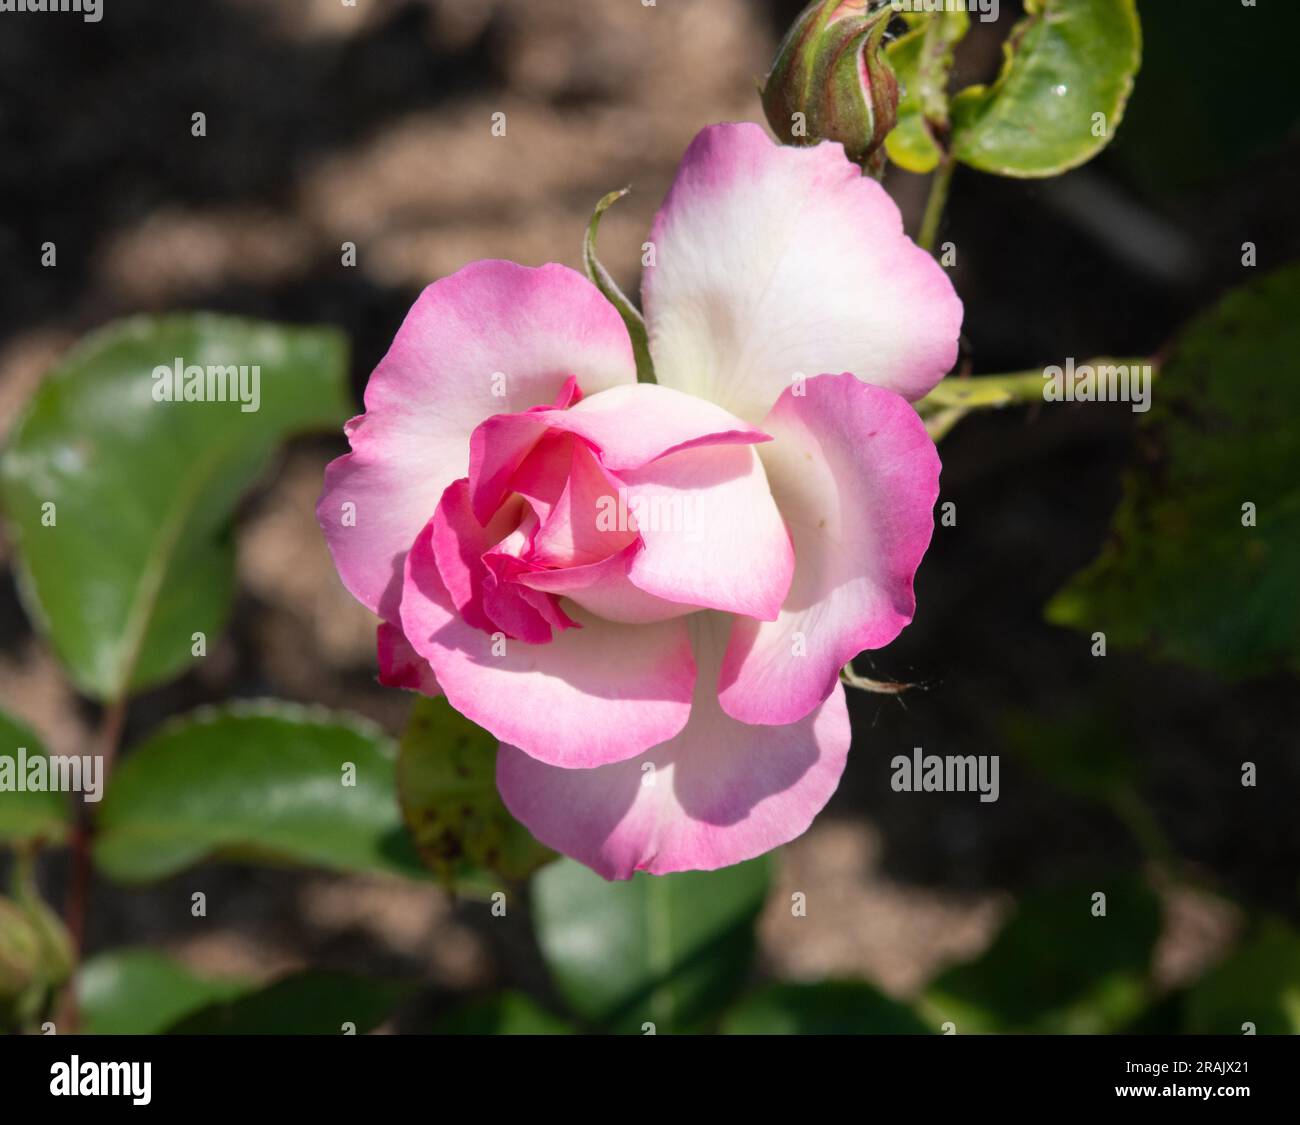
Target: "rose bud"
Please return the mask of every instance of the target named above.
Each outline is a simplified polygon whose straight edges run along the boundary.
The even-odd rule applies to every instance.
[[[884,165],[884,140],[897,122],[898,84],[880,49],[885,31],[894,13],[889,4],[878,5],[876,0],[815,0],[799,16],[782,43],[762,91],[763,107],[770,125],[784,144],[806,145],[828,140],[842,143],[849,158],[873,174],[878,174]]]

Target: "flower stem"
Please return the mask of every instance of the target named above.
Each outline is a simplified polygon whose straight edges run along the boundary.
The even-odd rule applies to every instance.
[[[997,409],[1017,404],[1025,405],[1047,401],[1044,392],[1046,381],[1044,368],[1025,371],[986,376],[950,376],[944,379],[925,397],[916,404],[917,410],[925,420],[932,438],[937,441],[971,411],[979,409]],[[1086,360],[1086,365],[1095,368],[1107,366],[1152,366],[1154,374],[1159,368],[1152,358],[1116,358],[1103,357]]]
[[[950,154],[945,152],[931,178],[930,190],[917,242],[922,249],[933,253],[939,229],[947,202],[956,161]]]
[[[76,969],[83,957],[91,878],[92,848],[95,829],[94,817],[84,801],[79,804],[70,842],[71,866],[65,912],[65,921],[72,944],[74,970],[64,995],[60,1020],[68,1032],[76,1032],[79,1020],[76,997]],[[106,786],[115,760],[126,717],[126,699],[122,697],[108,703],[103,709],[92,743],[91,751],[103,761],[102,778]]]

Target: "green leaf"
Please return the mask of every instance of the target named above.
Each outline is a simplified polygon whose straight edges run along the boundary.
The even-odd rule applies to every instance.
[[[452,1035],[571,1035],[574,1030],[568,1023],[546,1011],[524,994],[507,991],[465,1006],[440,1019],[433,1029],[435,1034]]]
[[[313,971],[292,975],[263,987],[245,980],[203,978],[164,955],[145,949],[119,949],[88,960],[77,977],[78,1003],[84,1031],[90,1034],[344,1034],[344,1023],[353,1023],[358,1035],[380,1025],[409,988],[398,982],[369,980],[348,974]]]
[[[1265,674],[1283,667],[1300,668],[1300,432],[1289,420],[1300,416],[1300,381],[1287,375],[1300,349],[1300,267],[1293,266],[1236,292],[1184,332],[1163,367],[1140,431],[1144,460],[1128,475],[1109,541],[1099,558],[1058,594],[1046,610],[1050,622],[1105,634],[1111,647],[1144,647],[1159,656],[1228,675]],[[1255,504],[1257,527],[1243,526],[1243,504]]]
[[[78,1005],[83,1032],[87,1034],[160,1034],[173,1024],[215,1002],[229,999],[250,990],[252,985],[244,981],[228,979],[204,979],[168,957],[146,949],[119,949],[96,956],[84,964],[77,977]]]
[[[533,881],[533,902],[539,943],[559,990],[574,1011],[590,1023],[613,1030],[639,1032],[648,1021],[661,1033],[684,1029],[721,1007],[746,979],[753,952],[753,924],[765,898],[771,871],[765,857],[714,872],[690,872],[658,877],[640,872],[625,882],[608,882],[576,862],[563,860],[544,869]]]
[[[885,995],[867,983],[847,981],[810,984],[774,984],[752,994],[731,1010],[723,1020],[722,1031],[728,1035],[840,1035],[873,1034],[928,1034],[932,1031],[911,1008]]]
[[[348,414],[346,343],[335,329],[297,328],[199,314],[138,318],[114,324],[87,338],[46,379],[20,422],[0,466],[0,492],[19,557],[20,590],[27,610],[85,694],[108,700],[176,676],[190,662],[195,632],[211,638],[223,628],[234,580],[233,510],[285,436],[337,425]],[[155,402],[155,368],[172,366],[179,357],[184,365],[243,365],[259,368],[257,410],[245,411],[241,402]]]
[[[422,859],[441,879],[452,884],[472,872],[492,871],[505,880],[520,880],[556,857],[508,813],[498,794],[495,778],[497,740],[454,710],[444,698],[431,699],[417,698],[402,740],[397,767],[397,785],[403,817]]]
[[[925,122],[919,79],[919,64],[925,37],[924,26],[903,35],[886,46],[885,57],[894,71],[899,85],[899,100],[896,125],[886,138],[886,151],[893,162],[907,171],[920,174],[932,172],[939,162],[942,153]]]
[[[281,703],[262,702],[201,711],[173,723],[124,758],[117,769],[101,807],[95,857],[100,869],[115,879],[132,882],[164,878],[211,855],[292,862],[347,871],[374,871],[420,878],[427,877],[401,823],[395,790],[394,745],[382,732],[358,719]],[[354,784],[347,784],[349,764],[355,768]]]
[[[1141,28],[1134,0],[1026,0],[1026,17],[1014,27],[1005,46],[1003,68],[992,86],[973,86],[961,91],[952,101],[953,152],[962,162],[986,172],[1015,177],[1055,176],[1088,161],[1109,143],[1120,123],[1141,61]]]
[[[656,382],[648,341],[647,329],[642,314],[621,290],[597,257],[596,240],[601,218],[614,203],[629,193],[630,189],[626,188],[609,193],[598,202],[588,226],[583,245],[583,265],[588,278],[616,308],[626,325],[632,344],[636,362],[638,382],[649,383]]]
[[[47,753],[39,738],[27,727],[0,711],[0,780],[4,780],[12,762],[12,786],[0,786],[0,843],[42,840],[58,844],[65,840],[72,822],[72,815],[68,795],[61,792],[35,791],[17,792],[17,786],[20,767],[20,750],[24,750],[28,760]]]
[[[987,952],[977,960],[944,972],[926,989],[924,1008],[936,1028],[951,1020],[959,1033],[1010,1032],[1093,1034],[1113,1032],[1133,1021],[1147,1007],[1149,965],[1161,925],[1160,905],[1151,890],[1129,876],[1099,878],[1093,883],[1053,888],[1026,896]],[[1093,916],[1095,892],[1106,894],[1106,916]]]
[[[1253,1024],[1256,1034],[1300,1034],[1300,934],[1280,919],[1266,919],[1253,937],[1238,948],[1225,962],[1208,972],[1191,990],[1188,1000],[1188,1031],[1198,1034],[1234,1035],[1243,1033],[1245,1023]]]
[[[366,1034],[381,1024],[410,990],[410,986],[401,982],[371,979],[343,973],[310,971],[289,976],[261,989],[211,1004],[185,1017],[167,1029],[171,1035],[321,1035]]]
[[[893,162],[908,171],[921,174],[934,171],[943,153],[934,137],[935,131],[946,132],[948,125],[948,84],[956,45],[965,37],[969,28],[969,16],[964,12],[951,12],[913,23],[913,29],[887,45],[885,55],[899,82],[899,100],[895,127],[886,139],[886,151]]]

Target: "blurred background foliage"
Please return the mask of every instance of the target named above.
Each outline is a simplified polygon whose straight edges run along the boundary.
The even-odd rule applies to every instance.
[[[923,685],[897,698],[853,693],[855,744],[842,788],[808,834],[775,854],[726,871],[607,884],[577,864],[551,858],[503,814],[482,765],[491,748],[444,706],[423,704],[373,683],[373,623],[339,587],[311,512],[325,463],[344,448],[338,430],[419,287],[477,257],[581,265],[582,235],[597,199],[629,181],[634,191],[602,220],[601,258],[625,291],[635,292],[643,234],[688,140],[706,122],[762,118],[754,86],[800,4],[775,0],[391,0],[192,0],[184,6],[116,0],[102,23],[10,16],[0,47],[0,428],[5,436],[0,603],[0,752],[75,754],[120,741],[124,749],[99,819],[74,1017],[97,1031],[783,1032],[1294,1032],[1300,1029],[1300,765],[1296,751],[1300,491],[1295,427],[1300,165],[1287,59],[1300,19],[1289,5],[1142,1],[1143,66],[1117,138],[1095,161],[1056,179],[1018,181],[958,167],[941,236],[957,249],[952,277],[967,306],[961,370],[980,376],[1107,354],[1160,356],[1162,369],[1149,416],[1119,404],[1046,405],[968,417],[944,442],[943,500],[956,503],[957,525],[939,528],[918,580],[918,618],[893,647],[858,660],[861,672]],[[64,902],[84,827],[63,800],[0,792],[0,1019],[30,1030],[72,1011],[54,999],[72,972],[71,936],[46,904]],[[263,411],[137,409],[154,361],[235,362],[254,342],[269,366]],[[1002,754],[1001,800],[891,791],[889,759],[917,745],[934,754]],[[1017,3],[994,25],[973,22],[953,61],[956,86],[993,82]],[[925,203],[926,177],[891,166],[884,180],[915,232]],[[40,521],[46,499],[58,500],[59,540]]]

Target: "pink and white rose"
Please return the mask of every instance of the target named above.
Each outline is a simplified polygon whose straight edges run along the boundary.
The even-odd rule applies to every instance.
[[[725,867],[800,836],[837,787],[851,739],[839,669],[859,651],[889,644],[914,614],[913,577],[932,535],[940,459],[912,405],[954,364],[962,307],[943,271],[904,235],[898,209],[875,181],[863,177],[837,144],[780,148],[755,124],[708,127],[691,143],[650,236],[656,254],[641,287],[657,384],[638,383],[630,337],[617,311],[586,278],[558,264],[535,269],[501,261],[479,261],[425,289],[366,387],[365,412],[346,426],[352,452],[330,464],[317,514],[345,586],[379,617],[380,676],[385,683],[437,694],[501,740],[496,776],[505,805],[542,841],[610,877]]]

